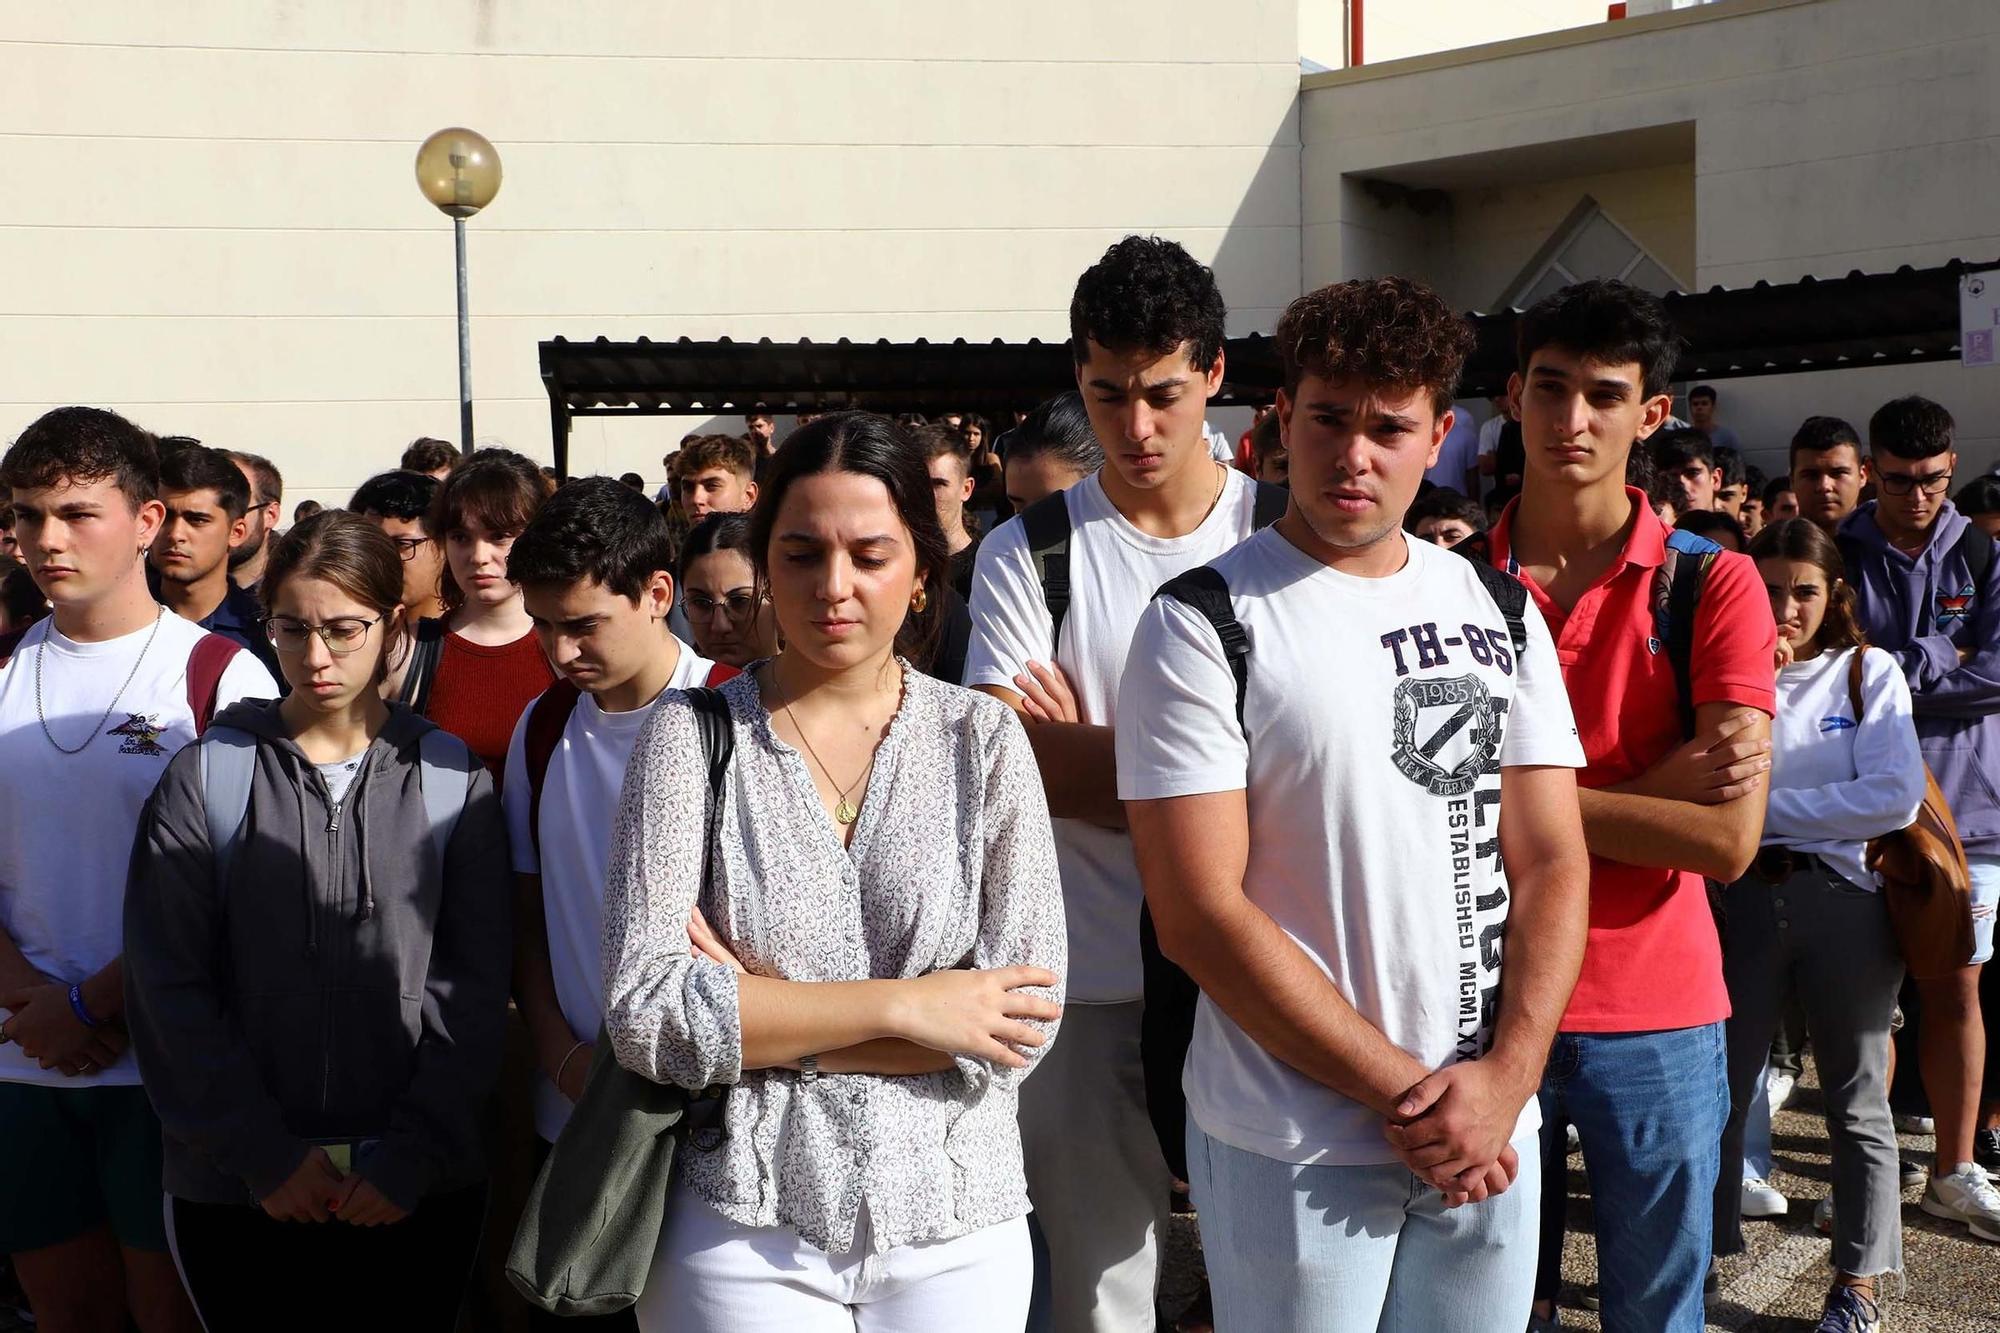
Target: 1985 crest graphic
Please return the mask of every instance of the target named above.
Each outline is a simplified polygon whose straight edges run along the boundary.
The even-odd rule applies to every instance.
[[[1498,710],[1486,685],[1475,674],[1441,679],[1406,679],[1398,685],[1394,698],[1394,763],[1411,780],[1437,796],[1460,796],[1470,791],[1497,756],[1501,735]]]

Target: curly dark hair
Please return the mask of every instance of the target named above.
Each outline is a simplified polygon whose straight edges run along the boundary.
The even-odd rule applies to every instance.
[[[0,488],[23,489],[51,488],[64,482],[86,484],[110,478],[134,509],[158,496],[160,463],[156,437],[114,412],[90,407],[72,406],[53,409],[29,425],[0,459]]]
[[[1212,271],[1197,261],[1180,244],[1160,238],[1131,235],[1116,243],[1078,279],[1070,308],[1071,350],[1077,366],[1087,361],[1089,342],[1121,351],[1144,350],[1161,357],[1186,344],[1191,367],[1206,372],[1222,353],[1226,309]]]
[[[1294,300],[1281,317],[1274,338],[1283,369],[1286,394],[1296,394],[1304,374],[1326,379],[1353,377],[1371,385],[1429,389],[1434,412],[1449,409],[1463,365],[1476,340],[1470,324],[1428,286],[1399,276],[1355,280],[1329,285]]]
[[[1789,443],[1788,467],[1795,466],[1800,452],[1821,453],[1843,446],[1852,447],[1858,456],[1861,452],[1861,440],[1854,427],[1843,419],[1826,415],[1816,415],[1805,418]]]

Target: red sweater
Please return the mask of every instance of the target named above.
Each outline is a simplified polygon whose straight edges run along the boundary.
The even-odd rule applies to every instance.
[[[498,789],[503,779],[506,754],[512,732],[524,709],[557,679],[532,632],[506,645],[491,647],[472,643],[453,632],[445,634],[428,705],[428,719],[461,739],[485,763]]]

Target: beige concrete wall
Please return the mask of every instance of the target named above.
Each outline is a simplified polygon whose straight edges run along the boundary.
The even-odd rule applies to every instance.
[[[1349,177],[1670,127],[1693,123],[1693,282],[1736,285],[2000,256],[2000,213],[1992,205],[2000,166],[2000,6],[1981,0],[1725,0],[1710,6],[1536,41],[1309,79],[1302,99],[1304,263],[1309,284],[1343,276],[1395,246],[1360,234]],[[1861,417],[1894,392],[1924,392],[1956,412],[1973,465],[2000,459],[2000,371],[1931,366],[1736,381],[1724,389],[1725,415],[1753,446],[1778,462],[1797,420],[1818,410]],[[1436,259],[1440,281],[1456,282],[1465,268]],[[1656,219],[1664,232],[1687,225],[1669,210]],[[1570,173],[1544,166],[1534,179],[1557,183]],[[1637,233],[1635,219],[1613,206],[1613,214]]]
[[[10,188],[0,195],[1,437],[52,404],[82,400],[126,409],[149,426],[270,454],[288,474],[288,497],[337,501],[418,433],[456,437],[451,228],[415,191],[410,161],[424,135],[446,124],[471,124],[498,144],[507,175],[497,202],[469,228],[477,431],[546,458],[551,446],[534,345],[544,337],[1062,337],[1073,278],[1112,241],[1134,229],[1174,236],[1216,266],[1237,332],[1266,328],[1299,287],[1296,5],[1290,0],[1232,4],[1226,24],[1201,3],[924,0],[814,6],[782,0],[563,0],[354,0],[338,5],[113,2],[14,11],[0,40],[0,139]],[[645,423],[578,422],[571,455],[575,469],[660,473],[659,454],[692,423],[663,418]]]

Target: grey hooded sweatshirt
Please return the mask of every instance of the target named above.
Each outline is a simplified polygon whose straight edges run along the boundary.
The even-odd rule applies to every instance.
[[[199,741],[174,757],[141,815],[124,904],[126,1015],[144,1084],[164,1127],[166,1192],[192,1202],[249,1204],[277,1190],[302,1163],[313,1140],[365,1141],[353,1169],[399,1207],[412,1210],[426,1196],[484,1179],[477,1114],[497,1075],[510,978],[509,863],[504,818],[489,775],[477,764],[439,876],[422,794],[418,739],[434,725],[397,703],[336,812],[323,777],[292,740],[274,701],[235,703],[215,720],[258,738],[248,813],[224,886],[217,884],[198,766]]]

